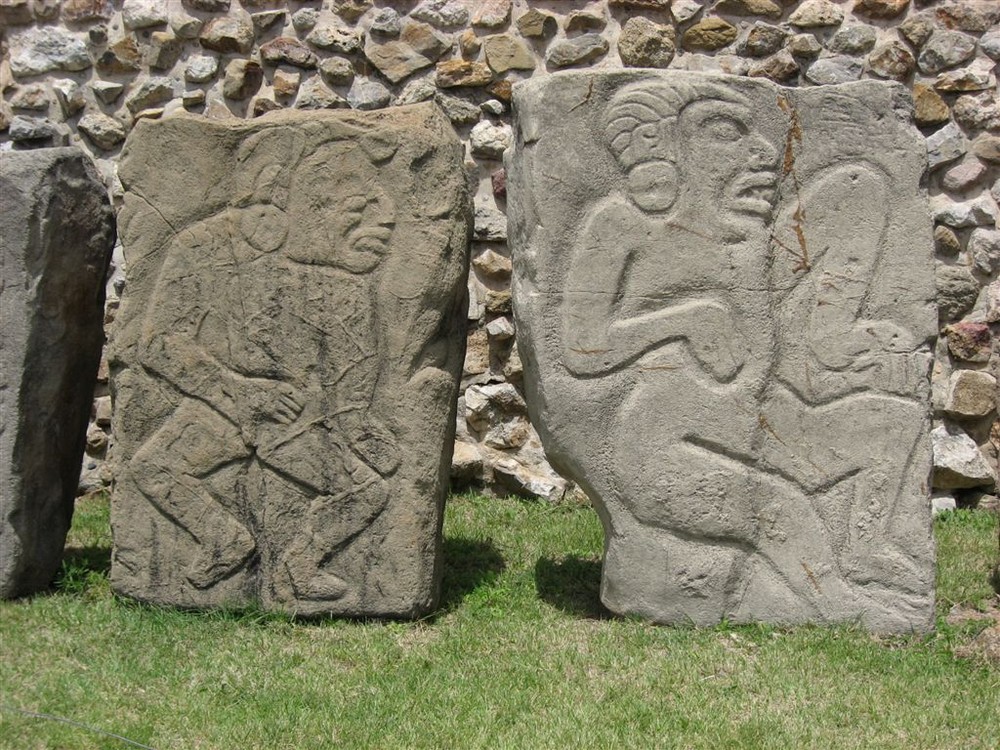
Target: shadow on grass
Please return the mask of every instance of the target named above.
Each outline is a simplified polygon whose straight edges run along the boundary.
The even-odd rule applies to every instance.
[[[476,540],[460,537],[445,537],[443,544],[443,577],[441,598],[438,611],[445,612],[455,608],[468,595],[481,586],[490,584],[502,573],[506,566],[502,556],[491,541]]]
[[[615,616],[603,606],[600,600],[601,561],[573,555],[558,559],[544,557],[539,559],[535,566],[535,577],[536,587],[540,597],[553,606],[571,615],[591,619],[608,619]]]
[[[50,589],[61,592],[77,594],[82,593],[95,578],[107,578],[110,572],[111,564],[111,547],[103,545],[92,545],[84,547],[67,547],[64,552],[61,566]]]

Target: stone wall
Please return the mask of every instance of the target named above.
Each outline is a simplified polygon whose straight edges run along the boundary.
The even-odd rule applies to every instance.
[[[579,492],[548,467],[524,406],[509,289],[511,262],[506,242],[504,150],[511,142],[510,87],[513,82],[568,68],[650,67],[713,71],[767,78],[788,86],[819,86],[867,78],[898,80],[913,90],[917,123],[927,139],[936,248],[940,335],[934,372],[936,505],[993,498],[998,450],[996,337],[1000,323],[1000,234],[997,230],[1000,164],[1000,118],[995,67],[1000,55],[1000,2],[983,0],[602,0],[588,3],[565,0],[401,0],[0,0],[3,60],[0,64],[0,149],[76,143],[92,153],[116,203],[122,194],[116,171],[123,141],[135,122],[186,110],[214,119],[253,118],[284,107],[374,109],[434,99],[464,140],[469,178],[476,190],[475,238],[469,283],[468,348],[460,400],[453,480],[554,500]],[[103,461],[109,449],[110,402],[103,365],[81,487],[92,490],[111,480]],[[128,269],[118,254],[106,320],[112,323]]]

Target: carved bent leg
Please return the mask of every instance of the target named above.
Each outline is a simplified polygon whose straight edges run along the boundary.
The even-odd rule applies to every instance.
[[[130,465],[130,471],[139,490],[166,518],[186,531],[198,545],[198,551],[185,570],[185,577],[195,588],[206,589],[231,575],[245,564],[255,549],[255,541],[246,526],[227,510],[210,488],[212,476],[228,465],[250,457],[235,428],[207,409],[189,403],[181,406],[135,455]]]

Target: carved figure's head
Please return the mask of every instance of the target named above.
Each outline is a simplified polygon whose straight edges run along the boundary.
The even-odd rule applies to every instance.
[[[746,98],[733,89],[712,83],[677,82],[641,81],[622,88],[611,100],[605,112],[605,136],[609,148],[625,174],[629,195],[639,208],[652,213],[670,212],[680,220],[696,215],[713,215],[728,233],[769,220],[776,196],[778,151],[757,127],[754,112]]]
[[[395,224],[396,205],[381,183],[380,166],[392,158],[395,149],[353,140],[331,141],[318,146],[295,167],[292,182],[291,230],[300,241],[289,243],[288,256],[299,262],[335,266],[356,274],[365,273],[377,267],[387,252]]]

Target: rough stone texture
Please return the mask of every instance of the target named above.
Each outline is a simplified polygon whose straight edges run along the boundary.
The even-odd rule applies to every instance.
[[[589,63],[605,55],[609,48],[608,41],[599,34],[589,33],[574,38],[558,42],[551,47],[546,59],[549,65],[555,68],[560,68]]]
[[[254,122],[213,123],[181,116],[141,125],[131,135],[119,170],[126,189],[120,224],[131,275],[113,341],[111,364],[119,468],[111,506],[115,542],[111,578],[115,591],[142,600],[192,608],[261,602],[262,607],[300,615],[417,616],[434,608],[439,584],[441,513],[450,462],[463,337],[461,333],[470,216],[458,145],[450,126],[431,104],[365,114],[279,112]],[[175,160],[177,141],[198,152],[200,170],[149,169]]]
[[[641,17],[629,18],[622,28],[618,44],[619,56],[626,67],[642,67],[667,68],[675,55],[675,34],[672,27],[661,25]]]
[[[78,148],[58,148],[19,153],[3,152],[0,174],[0,259],[3,282],[0,286],[0,317],[4,321],[0,343],[0,599],[18,596],[44,589],[58,570],[72,514],[103,338],[104,279],[114,241],[114,224],[106,190],[88,157]]]
[[[931,433],[934,466],[932,479],[933,487],[937,489],[958,489],[978,487],[995,487],[997,478],[996,472],[987,462],[973,440],[959,429],[943,425],[934,429]]]
[[[711,624],[719,621],[858,622],[876,632],[926,631],[933,625],[933,546],[929,522],[929,340],[936,334],[929,212],[920,188],[925,162],[923,139],[911,124],[908,97],[898,85],[871,81],[824,89],[782,89],[766,82],[703,73],[565,74],[515,85],[516,141],[507,163],[515,319],[530,415],[553,465],[584,488],[599,509],[607,535],[601,598],[612,611],[669,623]]]
[[[603,70],[626,68],[629,35],[642,18],[673,34],[678,48],[668,68],[713,71],[767,78],[792,87],[853,77],[895,79],[914,90],[917,122],[927,136],[952,121],[969,141],[965,156],[942,165],[929,177],[928,190],[943,201],[964,204],[956,211],[941,210],[946,220],[974,222],[948,231],[955,242],[938,250],[957,270],[961,300],[972,297],[959,322],[978,322],[988,315],[1000,319],[1000,288],[996,265],[973,238],[975,228],[992,228],[1000,193],[1000,120],[993,67],[1000,56],[1000,4],[994,0],[913,0],[892,17],[900,0],[772,1],[782,7],[781,19],[739,14],[746,10],[768,10],[768,2],[697,0],[545,1],[512,3],[510,18],[496,14],[500,27],[471,27],[484,21],[492,4],[455,0],[432,3],[467,21],[441,29],[417,21],[419,0],[400,3],[357,0],[0,0],[0,20],[7,49],[0,57],[0,147],[21,149],[73,142],[94,156],[117,205],[122,191],[116,177],[120,146],[103,151],[116,129],[101,117],[111,117],[128,133],[137,117],[168,116],[185,109],[212,119],[249,119],[288,106],[303,109],[390,106],[434,99],[465,140],[470,183],[476,185],[477,203],[505,211],[502,195],[494,192],[490,177],[497,167],[494,149],[472,151],[471,127],[485,118],[498,125],[510,124],[510,92],[513,81],[549,75],[557,66],[546,64],[550,51],[585,28],[598,28],[609,49],[579,63]],[[509,303],[508,280],[473,269],[470,279],[469,334],[482,333]],[[488,367],[463,381],[463,392],[475,380],[519,383],[521,366],[516,347],[490,338]],[[482,87],[438,88],[435,63],[460,59],[490,66],[495,80]],[[248,17],[253,36],[248,53],[204,50],[198,38],[214,18],[230,18],[229,28],[246,28]],[[543,455],[523,447],[498,452],[479,442],[482,469],[477,478],[488,491],[498,476],[491,462],[511,458],[524,470],[549,474]],[[317,68],[285,69],[286,61],[274,68],[263,60],[262,47],[280,37],[302,40],[316,57]],[[684,32],[704,18],[735,27],[737,38],[718,49],[681,50]],[[916,58],[935,32],[950,32],[932,43],[948,56],[977,44],[970,59],[935,76],[916,69]],[[33,64],[79,65],[81,70],[29,73],[30,67],[11,67],[10,57],[24,55],[30,46]],[[101,457],[89,455],[81,492],[111,473]],[[154,85],[160,99],[131,112],[124,104],[148,96],[150,78],[169,79],[170,86]],[[513,51],[526,67],[505,69],[505,54]],[[500,255],[510,254],[503,241],[482,240]],[[491,35],[501,40],[499,53],[482,42]],[[118,292],[110,289],[109,320],[113,319]],[[941,309],[952,309],[957,299],[948,293]],[[840,61],[809,70],[822,57]],[[167,23],[128,29],[165,16]],[[951,370],[945,367],[938,388],[942,393]],[[873,50],[860,52],[870,43],[872,28],[878,34]],[[109,140],[96,141],[86,132],[108,134]],[[119,284],[128,270],[119,265]],[[237,43],[250,41],[243,30]],[[362,82],[352,93],[355,75]]]

